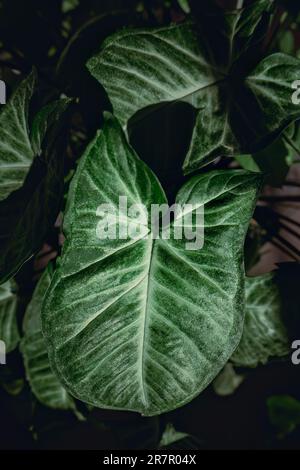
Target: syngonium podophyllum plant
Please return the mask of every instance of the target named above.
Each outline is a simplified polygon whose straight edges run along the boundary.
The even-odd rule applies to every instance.
[[[249,7],[225,14],[210,17],[199,7],[194,20],[156,29],[122,30],[106,40],[98,53],[87,62],[88,71],[104,86],[112,105],[112,113],[105,113],[103,125],[82,155],[68,192],[63,225],[65,240],[61,254],[54,267],[49,265],[39,282],[25,315],[21,343],[27,377],[34,393],[41,402],[54,408],[75,409],[75,398],[100,408],[138,411],[144,415],[157,415],[181,406],[190,401],[209,385],[228,362],[237,366],[254,367],[274,356],[288,355],[288,339],[281,317],[280,297],[273,273],[254,279],[244,277],[244,241],[262,183],[262,174],[236,169],[208,170],[204,166],[222,156],[231,157],[262,150],[300,116],[300,107],[292,102],[293,84],[299,77],[300,61],[281,52],[262,57],[258,54],[265,39],[274,2],[259,0]],[[1,227],[0,240],[0,338],[6,342],[8,351],[15,348],[21,338],[16,323],[16,288],[12,279],[23,264],[39,250],[48,229],[54,222],[62,206],[63,179],[61,147],[59,141],[62,117],[70,103],[63,98],[47,106],[29,119],[29,108],[37,77],[33,72],[20,85],[0,113],[0,211]],[[137,238],[98,239],[96,230],[98,205],[107,204],[117,209],[120,196],[126,196],[130,204],[143,204],[150,211],[151,205],[171,203],[157,177],[135,152],[128,139],[128,126],[146,115],[175,102],[186,102],[195,110],[195,121],[187,155],[183,163],[183,173],[190,175],[177,193],[176,203],[204,207],[204,246],[197,250],[186,250],[185,240],[157,238],[143,235]],[[170,232],[174,233],[174,221],[170,221]],[[132,215],[130,222],[139,224]],[[219,39],[212,41],[212,33]]]

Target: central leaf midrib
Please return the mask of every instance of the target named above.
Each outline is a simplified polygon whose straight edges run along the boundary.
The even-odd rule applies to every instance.
[[[146,291],[145,302],[143,312],[143,324],[142,328],[143,330],[142,337],[141,360],[141,378],[142,400],[146,409],[148,405],[148,400],[146,391],[145,370],[146,344],[148,325],[149,327],[148,309],[150,293],[150,283],[151,273],[153,265],[153,258],[154,258],[153,254],[155,245],[155,241],[153,240],[152,233],[148,234],[151,242],[150,253],[150,258],[148,270],[146,277]]]

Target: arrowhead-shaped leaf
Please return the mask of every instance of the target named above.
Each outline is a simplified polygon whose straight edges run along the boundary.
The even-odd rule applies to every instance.
[[[217,171],[193,178],[182,188],[177,197],[177,204],[191,203],[194,208],[204,204],[205,241],[202,250],[187,250],[185,240],[153,238],[144,232],[137,240],[128,239],[104,240],[97,237],[96,230],[99,219],[96,214],[100,204],[108,204],[117,209],[120,196],[128,196],[128,205],[143,203],[149,212],[150,204],[161,204],[167,200],[156,177],[129,146],[117,121],[111,117],[106,117],[104,128],[86,150],[71,185],[64,225],[66,240],[58,267],[55,272],[42,309],[43,330],[48,340],[50,357],[63,384],[75,397],[99,407],[140,411],[143,415],[155,415],[178,407],[189,401],[208,385],[224,365],[238,344],[242,330],[244,311],[244,294],[243,243],[255,203],[260,179],[257,175],[241,171]],[[133,215],[127,222],[139,224]]]
[[[21,350],[23,355],[26,375],[31,387],[32,391],[37,399],[46,406],[56,409],[74,409],[74,402],[59,381],[50,366],[47,350],[47,345],[42,333],[41,318],[41,309],[45,294],[49,286],[53,272],[51,267],[49,266],[44,273],[39,281],[34,293],[32,299],[27,308],[24,319],[24,336],[21,342]]]
[[[293,397],[288,395],[276,395],[268,398],[267,401],[268,412],[271,423],[277,428],[279,438],[283,438],[288,434],[294,431],[295,428],[300,425],[300,402]]]
[[[198,31],[196,25],[189,22],[159,29],[121,31],[105,41],[100,52],[88,62],[88,67],[93,76],[104,86],[113,105],[114,112],[124,127],[138,111],[151,112],[149,107],[156,104],[163,105],[179,101],[188,103],[198,110],[189,151],[183,166],[185,172],[190,173],[221,155],[230,156],[258,151],[264,147],[290,123],[300,117],[300,108],[292,103],[292,84],[299,76],[300,61],[284,54],[275,54],[266,58],[251,72],[245,74],[246,64],[238,66],[242,59],[238,51],[246,51],[252,44],[260,24],[262,12],[269,10],[271,2],[263,0],[256,3],[256,7],[249,7],[231,14],[223,22],[224,29],[220,32],[224,41],[207,41],[207,35]]]
[[[7,354],[12,351],[17,347],[19,340],[19,335],[16,315],[17,307],[17,298],[13,288],[13,284],[10,281],[0,286],[0,340],[5,342],[6,350]]]
[[[234,365],[244,367],[255,367],[260,364],[265,364],[272,357],[280,357],[287,356],[290,352],[290,346],[287,332],[281,317],[281,303],[279,290],[274,278],[274,273],[246,279],[246,314],[242,338],[240,343],[230,360]]]
[[[0,116],[0,226],[0,283],[4,282],[13,276],[24,263],[40,248],[45,236],[57,217],[61,200],[63,187],[63,157],[61,149],[61,139],[58,131],[61,124],[61,116],[69,105],[71,100],[65,99],[59,100],[48,105],[34,117],[30,132],[28,118],[28,110],[37,78],[33,72],[21,84],[9,102],[2,109]]]

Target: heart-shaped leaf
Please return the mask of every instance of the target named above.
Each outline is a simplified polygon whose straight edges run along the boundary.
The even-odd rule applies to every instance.
[[[243,243],[256,200],[260,179],[258,175],[240,171],[218,171],[201,175],[190,180],[179,192],[176,202],[185,208],[190,203],[192,213],[204,205],[205,240],[203,249],[187,249],[186,240],[173,237],[174,223],[183,223],[180,217],[171,223],[171,237],[166,239],[167,225],[163,228],[160,239],[153,239],[153,225],[146,223],[136,238],[105,239],[97,235],[97,227],[103,228],[104,220],[109,229],[124,229],[124,223],[141,226],[141,217],[129,212],[127,216],[122,212],[118,222],[100,217],[99,204],[109,204],[109,211],[118,210],[120,196],[128,197],[128,205],[143,204],[149,213],[154,204],[166,203],[166,197],[155,175],[137,156],[129,145],[117,121],[106,115],[104,128],[86,150],[71,185],[64,224],[66,240],[58,267],[55,272],[42,309],[43,330],[47,338],[50,357],[63,384],[75,397],[99,407],[140,411],[143,415],[156,415],[183,405],[201,392],[213,379],[230,357],[240,340],[244,314],[244,294]],[[191,222],[196,232],[203,226],[197,219]]]
[[[246,314],[242,338],[240,343],[230,360],[234,365],[244,367],[255,367],[260,363],[265,364],[272,357],[280,357],[287,356],[290,351],[290,346],[286,329],[281,317],[281,303],[279,290],[274,278],[274,273],[246,279]]]
[[[0,340],[5,342],[5,347],[7,353],[13,351],[17,347],[19,340],[19,335],[16,315],[17,307],[17,298],[14,292],[13,285],[11,281],[10,281],[0,286]]]
[[[54,223],[59,211],[63,188],[63,170],[62,139],[64,135],[59,132],[62,122],[61,116],[66,110],[70,103],[70,99],[62,99],[49,104],[36,115],[29,132],[28,111],[36,81],[36,75],[33,71],[22,83],[0,114],[0,184],[0,283],[4,282],[13,276],[19,269],[33,254],[39,250],[49,229]]]
[[[232,13],[224,23],[224,27],[222,31],[223,41],[208,41],[207,36],[199,31],[194,23],[189,22],[159,29],[132,30],[119,32],[105,41],[100,52],[88,62],[88,67],[93,76],[104,86],[113,105],[114,112],[124,127],[137,112],[143,110],[140,118],[148,112],[152,112],[155,104],[165,105],[179,101],[188,103],[198,111],[196,117],[190,147],[183,166],[185,173],[189,173],[220,156],[229,156],[255,152],[262,149],[290,123],[300,117],[300,108],[292,102],[292,85],[299,75],[300,60],[283,54],[274,54],[264,59],[248,73],[239,51],[247,51],[256,37],[256,30],[260,30],[260,23],[263,11],[269,11],[271,2],[263,0],[251,7]]]
[[[27,379],[36,398],[44,405],[56,409],[74,409],[75,403],[61,384],[52,370],[49,361],[46,342],[43,336],[41,322],[41,309],[45,294],[49,286],[53,272],[51,265],[48,265],[48,267],[42,276],[37,285],[30,303],[27,308],[24,319],[24,336],[21,342],[21,349],[23,356]]]

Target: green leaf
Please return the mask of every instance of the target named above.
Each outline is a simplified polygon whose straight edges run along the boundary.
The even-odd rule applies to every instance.
[[[244,376],[236,373],[232,365],[233,364],[228,363],[216,378],[213,382],[213,388],[216,394],[220,396],[228,396],[234,393],[236,389],[240,386],[244,379]]]
[[[293,397],[284,395],[282,396],[279,395],[268,398],[267,403],[270,420],[272,424],[276,427],[278,431],[279,437],[283,437],[293,431],[296,427],[300,425],[300,402]]]
[[[272,357],[282,357],[288,355],[290,351],[290,346],[286,330],[281,318],[281,303],[279,290],[274,278],[274,273],[256,277],[246,279],[246,313],[242,339],[237,349],[234,353],[230,360],[234,365],[244,367],[255,367],[260,363],[265,364]]]
[[[57,217],[62,197],[64,160],[63,155],[63,142],[66,136],[59,131],[64,121],[60,118],[70,104],[70,99],[61,99],[46,106],[34,117],[30,132],[28,120],[28,110],[36,80],[35,72],[32,72],[19,87],[8,103],[3,109],[0,115],[1,127],[0,152],[0,180],[1,184],[0,197],[0,283],[3,283],[12,277],[28,259],[39,250],[50,228],[54,223]]]
[[[42,276],[34,292],[32,299],[27,308],[24,319],[24,336],[21,342],[21,349],[23,356],[27,379],[35,396],[41,403],[50,408],[66,410],[69,409],[74,409],[75,405],[73,400],[66,391],[57,378],[50,366],[47,350],[46,342],[43,336],[41,324],[41,309],[43,300],[50,283],[52,275],[52,268],[49,266]]]
[[[289,166],[287,160],[289,153],[287,146],[282,138],[277,138],[269,145],[261,151],[253,155],[253,159],[256,164],[265,175],[265,183],[274,186],[282,186],[285,180],[289,170]]]
[[[32,147],[34,156],[41,156],[43,149],[43,142],[47,135],[47,132],[51,129],[54,124],[60,120],[61,116],[65,111],[69,105],[71,101],[70,99],[61,99],[53,102],[43,107],[35,116],[33,120],[30,134]]]
[[[242,168],[246,170],[256,172],[260,172],[260,170],[254,159],[251,155],[238,155],[240,156],[236,156],[235,158]]]
[[[259,26],[263,11],[268,11],[272,3],[260,0],[255,8],[249,7],[229,15],[222,30],[223,40],[218,42],[219,49],[215,48],[216,41],[206,41],[206,35],[198,31],[194,23],[189,22],[158,29],[130,30],[119,32],[106,40],[98,54],[89,60],[88,67],[93,76],[104,86],[112,103],[115,114],[125,128],[132,117],[138,120],[137,112],[143,110],[140,119],[147,113],[153,112],[153,105],[165,106],[170,103],[179,102],[187,103],[197,110],[197,114],[189,150],[183,166],[185,173],[189,173],[210,162],[221,155],[230,156],[255,152],[263,148],[289,124],[300,117],[300,108],[291,102],[292,84],[298,77],[300,60],[283,54],[274,54],[264,59],[249,73],[245,76],[245,64],[241,64],[240,50],[247,51]]]
[[[36,83],[36,73],[32,72],[19,86],[7,104],[2,107],[0,115],[0,201],[5,199],[14,191],[20,188],[23,184],[33,160],[34,156],[30,140],[28,125],[28,120],[29,106]]]
[[[19,395],[22,391],[24,387],[24,380],[21,378],[11,382],[4,382],[1,384],[3,388],[9,395],[14,396],[14,397]]]
[[[205,205],[205,241],[203,250],[187,250],[185,240],[155,239],[142,233],[137,240],[127,239],[105,240],[97,238],[96,229],[100,219],[96,215],[99,204],[110,204],[117,210],[120,196],[127,195],[129,207],[135,203],[143,203],[149,212],[151,204],[166,203],[166,197],[155,175],[137,156],[129,145],[117,121],[106,114],[104,128],[86,150],[71,184],[64,224],[65,243],[60,261],[46,296],[42,312],[43,329],[48,341],[50,357],[63,384],[76,398],[102,408],[134,410],[146,415],[156,415],[183,405],[193,399],[210,383],[232,354],[240,340],[242,330],[244,293],[243,244],[261,180],[256,174],[239,171],[220,171],[204,174],[191,179],[178,193],[176,201],[180,204],[193,204],[193,208]],[[133,216],[125,221],[140,224]]]
[[[15,289],[13,283],[10,281],[0,286],[0,340],[5,342],[6,350],[7,353],[11,352],[17,347],[19,340],[19,335],[16,315],[17,307],[17,297],[15,293]]]

